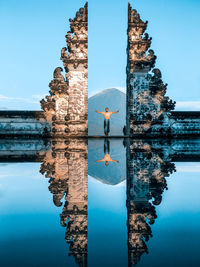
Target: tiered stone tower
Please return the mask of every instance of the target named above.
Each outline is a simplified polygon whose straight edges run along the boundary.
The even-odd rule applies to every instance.
[[[62,73],[63,69],[59,67],[55,69],[53,79],[50,83],[50,94],[41,100],[42,111],[0,111],[0,138],[17,137],[23,138],[26,137],[51,137],[56,138],[79,137],[84,137],[88,136],[88,2],[85,6],[78,11],[74,19],[70,19],[70,31],[68,31],[66,37],[67,47],[62,48],[61,53],[61,58],[66,73],[63,77]],[[130,137],[145,137],[200,136],[200,111],[172,111],[176,104],[165,95],[168,84],[163,83],[161,73],[159,69],[155,68],[156,57],[153,50],[150,48],[152,40],[146,32],[148,22],[143,22],[136,10],[129,4],[128,9],[128,28],[127,65],[127,99],[126,126],[123,132]]]
[[[50,89],[50,96],[46,96],[46,99],[41,101],[42,108],[45,112],[46,119],[49,123],[51,129],[49,131],[52,137],[82,136],[87,136],[88,132],[88,1],[84,8],[80,8],[74,19],[70,19],[70,30],[66,36],[67,47],[62,48],[61,53],[61,59],[63,63],[66,74],[65,73],[65,79],[61,73],[63,69],[59,67],[54,70],[54,78],[49,85]]]
[[[140,141],[140,140],[132,142],[129,140],[127,143],[127,213],[128,241],[128,255],[129,267],[137,264],[144,252],[148,253],[148,249],[146,243],[152,235],[151,226],[157,217],[156,213],[155,206],[160,204],[162,200],[162,194],[167,187],[166,179],[171,173],[175,171],[175,165],[172,163],[167,150],[165,151],[161,151],[161,146],[154,150],[148,142]]]
[[[175,108],[175,103],[165,96],[167,85],[163,83],[161,73],[159,69],[154,69],[156,58],[154,51],[150,49],[152,37],[150,39],[148,33],[145,33],[148,23],[141,20],[140,16],[134,8],[133,10],[130,4],[128,6],[128,38],[127,57],[127,104],[126,133],[129,135],[142,135],[151,133],[155,135],[169,131],[169,126],[167,113]]]
[[[67,228],[65,238],[70,245],[69,251],[69,255],[73,255],[77,264],[81,267],[87,267],[87,208],[88,186],[88,154],[87,141],[79,138],[79,139],[62,140],[53,142],[52,149],[47,152],[44,160],[41,166],[41,173],[46,175],[44,176],[51,179],[49,181],[50,184],[49,189],[53,196],[54,204],[59,207],[63,205],[62,200],[64,202],[62,214],[60,215],[61,219],[61,225]]]

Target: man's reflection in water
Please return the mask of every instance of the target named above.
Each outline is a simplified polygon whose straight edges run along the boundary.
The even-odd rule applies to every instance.
[[[157,150],[152,150],[150,145],[144,141],[137,141],[133,142],[129,140],[127,143],[127,215],[128,237],[128,255],[129,267],[136,265],[139,261],[141,256],[144,252],[148,253],[148,251],[146,243],[152,235],[151,226],[157,217],[156,213],[155,206],[160,204],[162,200],[162,194],[167,187],[166,179],[165,178],[175,171],[175,166],[170,160],[162,149],[162,147],[158,147]]]
[[[151,226],[157,217],[155,207],[161,203],[164,190],[167,189],[166,177],[175,171],[175,166],[171,161],[166,147],[158,144],[154,149],[149,141],[139,140],[132,141],[128,139],[125,141],[126,147],[127,173],[127,217],[128,239],[128,257],[129,267],[136,265],[139,261],[141,256],[144,252],[148,253],[148,249],[146,243],[152,235]],[[63,209],[60,216],[61,220],[61,225],[67,227],[65,238],[70,245],[69,255],[73,255],[78,265],[82,267],[87,266],[87,224],[88,172],[88,152],[87,141],[82,139],[74,139],[65,141],[57,141],[52,143],[52,149],[47,152],[44,161],[41,166],[41,173],[45,175],[49,180],[49,189],[53,196],[54,204],[59,207],[63,205]],[[111,162],[119,162],[110,158],[110,143],[108,139],[104,139],[104,158],[95,162],[105,162],[106,166]]]
[[[109,164],[109,162],[114,162],[119,163],[119,161],[115,160],[113,160],[110,156],[110,141],[108,139],[104,139],[104,158],[100,160],[95,161],[95,165],[97,162],[105,162],[105,165],[108,166]]]
[[[88,149],[86,140],[78,139],[71,139],[73,140],[57,141],[52,143],[52,149],[48,151],[44,160],[41,166],[41,173],[45,175],[45,177],[49,178],[49,189],[53,196],[54,204],[59,207],[62,206],[62,199],[64,203],[63,210],[61,216],[61,225],[67,227],[65,238],[70,245],[69,254],[74,256],[77,264],[81,267],[87,266],[87,203],[88,193],[87,189],[88,185]]]

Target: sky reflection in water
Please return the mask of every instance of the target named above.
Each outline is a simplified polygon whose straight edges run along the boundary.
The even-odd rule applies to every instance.
[[[43,158],[43,162],[4,163],[0,163],[0,208],[1,212],[0,221],[0,260],[1,266],[120,266],[129,266],[137,261],[137,266],[199,266],[200,256],[198,252],[200,233],[199,225],[200,219],[200,197],[199,193],[200,181],[199,177],[200,167],[199,162],[190,162],[181,154],[180,159],[176,154],[175,164],[177,169],[168,178],[166,173],[166,162],[171,163],[170,158],[175,158],[163,153],[163,148],[169,152],[165,144],[158,150],[158,144],[151,144],[147,147],[147,141],[134,144],[129,143],[125,144],[122,140],[110,140],[110,157],[120,163],[110,162],[106,167],[105,162],[93,163],[97,160],[102,159],[108,151],[103,140],[89,140],[88,157],[88,181],[86,176],[81,178],[77,175],[87,175],[87,151],[71,149],[69,144],[63,150],[58,147],[47,153]],[[73,180],[66,176],[66,163],[73,168],[74,160],[81,166],[73,170],[69,168],[67,174],[74,174]],[[60,206],[60,198],[65,195],[66,201],[65,207]],[[156,205],[152,204],[152,194],[157,197]],[[47,178],[40,173],[42,163]],[[61,222],[69,223],[67,227],[62,227]],[[138,186],[138,179],[143,179],[143,183]],[[150,173],[142,172],[147,167]],[[161,173],[157,173],[159,168],[163,169]],[[152,182],[146,181],[145,177],[149,178]],[[54,173],[50,167],[54,165]],[[65,155],[66,161],[60,155]],[[126,157],[131,163],[126,163]],[[77,208],[73,209],[75,201]],[[73,224],[68,226],[71,219]],[[144,188],[148,191],[144,194]],[[148,224],[152,219],[152,225]],[[134,183],[134,190],[131,188]],[[192,149],[189,154],[193,154]],[[194,156],[193,161],[197,161]],[[80,190],[84,189],[84,194]],[[77,240],[77,244],[72,243]],[[154,178],[150,177],[151,173]]]

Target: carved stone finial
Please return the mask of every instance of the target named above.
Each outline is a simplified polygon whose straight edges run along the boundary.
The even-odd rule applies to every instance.
[[[60,81],[64,81],[65,80],[62,74],[60,73],[64,70],[60,67],[57,67],[54,71],[53,75],[54,79]]]
[[[136,10],[132,8],[130,4],[128,6],[128,36],[127,59],[127,125],[126,130],[128,135],[146,135],[164,134],[168,130],[170,126],[164,125],[164,119],[167,115],[167,113],[174,109],[176,103],[165,96],[167,85],[163,83],[160,70],[156,69],[152,70],[155,66],[156,60],[156,56],[154,52],[151,48],[151,44],[152,38],[145,32],[147,27],[148,21],[144,22]]]
[[[74,19],[70,19],[70,31],[67,32],[66,39],[67,47],[61,48],[61,59],[63,63],[65,71],[65,78],[62,74],[63,69],[59,67],[55,69],[53,76],[55,78],[49,83],[50,91],[50,96],[46,97],[46,100],[41,100],[41,106],[45,113],[46,118],[51,127],[51,136],[57,138],[64,138],[68,136],[87,136],[88,126],[88,48],[88,3],[86,3],[84,7],[79,9]]]

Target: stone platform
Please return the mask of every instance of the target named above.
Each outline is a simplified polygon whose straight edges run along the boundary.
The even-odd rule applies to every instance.
[[[0,111],[0,138],[36,138],[40,137],[41,138],[51,137],[50,127],[44,116],[44,111],[16,111]],[[173,111],[170,116],[167,125],[171,124],[171,129],[167,134],[162,132],[162,127],[156,135],[152,135],[150,132],[143,135],[143,138],[155,137],[164,137],[168,136],[175,137],[181,136],[185,137],[196,136],[200,136],[200,111],[187,111]],[[128,138],[128,135],[122,135],[120,136],[113,136],[108,138]],[[99,137],[104,138],[105,136],[86,136],[85,137],[97,138]],[[141,139],[141,135],[136,134],[132,136],[133,138],[140,137]]]
[[[21,137],[19,138],[26,137],[26,138],[33,137],[43,137],[47,135],[49,130],[49,125],[46,120],[44,116],[44,112],[42,111],[16,111],[12,110],[14,111],[0,111],[0,136],[1,138],[16,137]]]
[[[76,144],[76,148],[80,146],[83,142],[86,143],[88,142],[82,138],[74,138],[63,140],[42,139],[33,139],[0,139],[0,162],[42,162],[47,154],[53,150],[55,146],[59,147],[60,152],[60,144],[64,144],[66,152],[69,148],[69,144]],[[141,150],[141,144],[147,146],[151,147],[151,150],[164,153],[171,161],[176,162],[189,162],[191,161],[200,162],[200,138],[180,139],[133,139],[128,138],[124,141],[124,145],[129,148],[131,143],[134,143],[135,149],[136,152]]]

